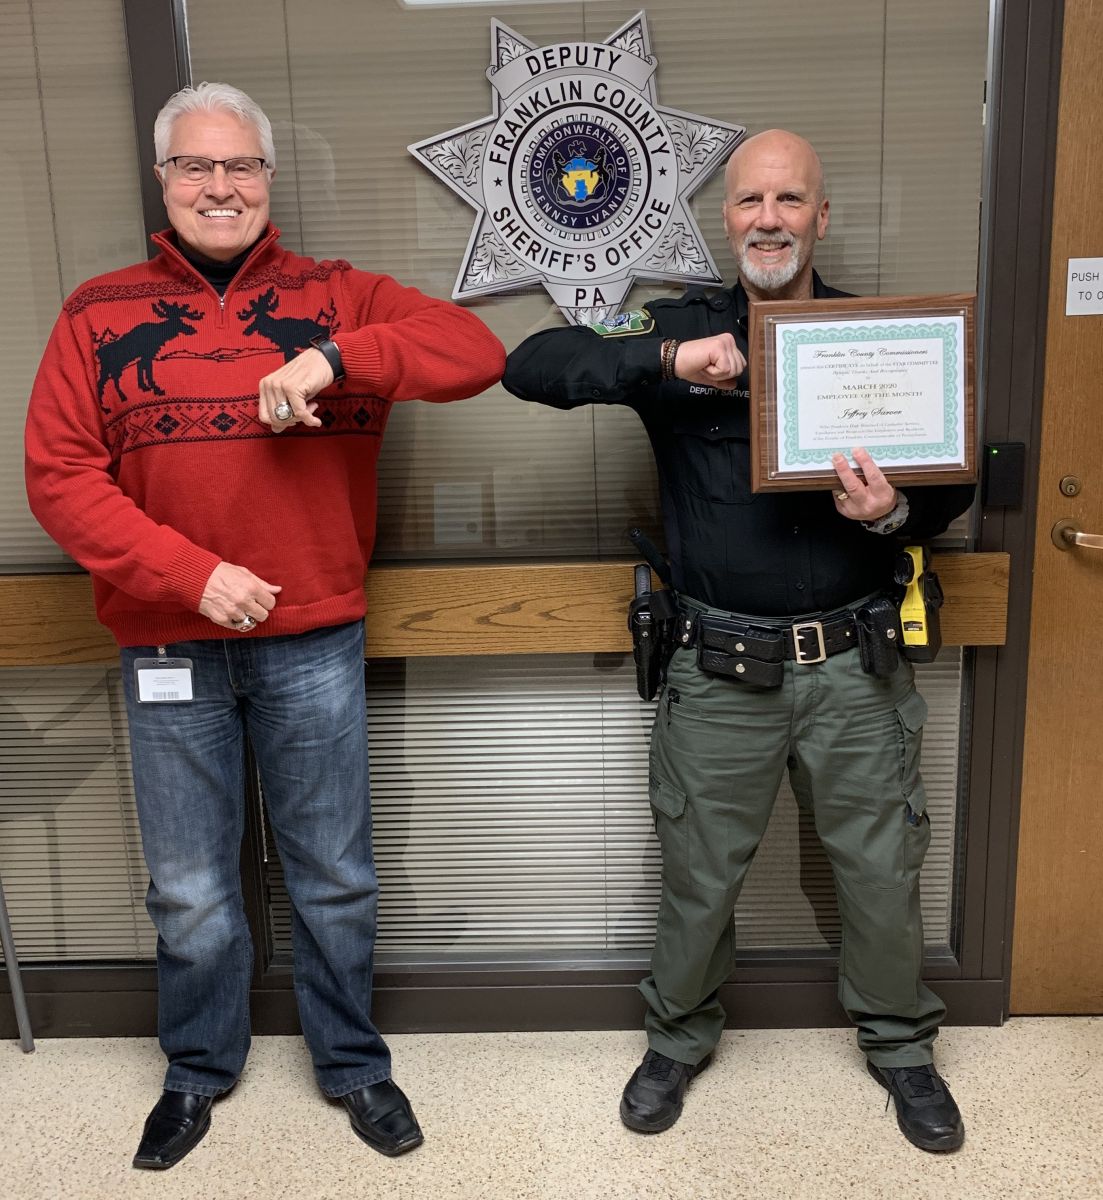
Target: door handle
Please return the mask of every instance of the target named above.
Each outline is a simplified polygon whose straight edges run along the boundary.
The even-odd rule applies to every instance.
[[[1082,546],[1086,548],[1103,550],[1103,535],[1083,532],[1075,521],[1065,519],[1055,524],[1051,532],[1052,540],[1059,550],[1066,551],[1076,546]]]

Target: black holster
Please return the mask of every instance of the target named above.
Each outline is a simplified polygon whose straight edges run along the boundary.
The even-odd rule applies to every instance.
[[[644,563],[635,567],[635,595],[629,606],[628,627],[631,632],[638,693],[643,700],[652,700],[656,694],[672,652],[674,625],[677,613],[674,593],[668,589],[652,591],[650,568]]]
[[[903,650],[905,656],[909,661],[923,663],[933,662],[941,649],[942,643],[940,620],[940,610],[944,602],[944,595],[938,575],[927,567],[923,574],[923,596],[927,628],[927,645],[912,646],[905,642]]]

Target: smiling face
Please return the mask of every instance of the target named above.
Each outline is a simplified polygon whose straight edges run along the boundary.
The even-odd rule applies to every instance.
[[[264,170],[248,181],[230,180],[222,166],[216,166],[209,180],[199,184],[188,182],[173,163],[155,169],[161,182],[168,219],[184,245],[214,261],[229,261],[251,246],[263,232],[269,220],[270,171]],[[256,128],[228,111],[184,112],[173,124],[167,157],[189,155],[225,161],[236,157],[264,157]]]
[[[733,153],[727,168],[724,213],[726,234],[748,296],[759,299],[800,298],[811,296],[812,262],[815,243],[827,233],[829,204],[823,195],[823,176],[820,161],[808,141],[783,131],[769,131],[747,141]]]

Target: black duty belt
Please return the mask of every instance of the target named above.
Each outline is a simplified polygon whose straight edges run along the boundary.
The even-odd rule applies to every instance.
[[[782,618],[746,617],[708,613],[682,607],[679,611],[678,624],[674,640],[676,646],[698,647],[700,664],[707,669],[720,669],[723,674],[739,673],[741,662],[747,670],[751,663],[779,663],[789,660],[802,664],[814,664],[858,646],[858,626],[854,611],[847,608],[819,615],[810,615],[797,622]]]

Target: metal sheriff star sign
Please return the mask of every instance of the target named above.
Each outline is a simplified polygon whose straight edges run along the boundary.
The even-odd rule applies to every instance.
[[[657,105],[655,90],[656,59],[652,56],[643,11],[602,43],[574,42],[538,47],[498,20],[491,20],[491,65],[487,72],[495,106],[491,116],[407,147],[414,156],[476,209],[476,221],[452,296],[458,300],[542,284],[572,324],[611,322],[636,278],[682,282],[719,282],[720,275],[687,205],[688,198],[721,166],[745,134],[745,128]]]

